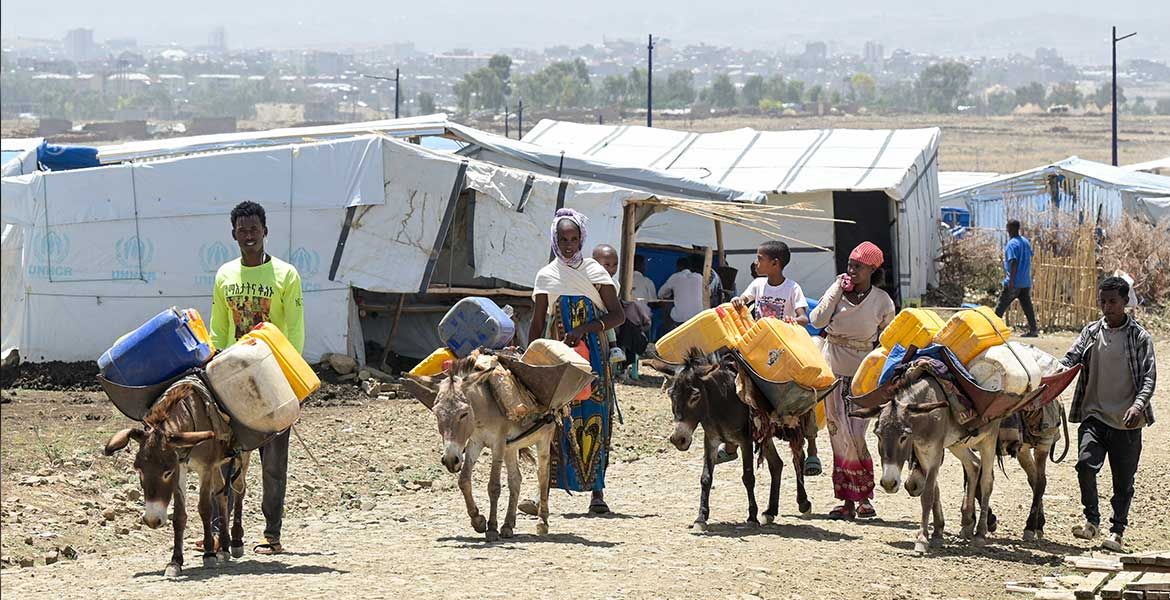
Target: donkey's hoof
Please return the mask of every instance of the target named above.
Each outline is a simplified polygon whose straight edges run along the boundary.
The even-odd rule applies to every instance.
[[[499,532],[495,530],[487,530],[485,534],[485,538],[487,542],[497,542],[500,537]]]
[[[506,525],[501,527],[499,531],[499,535],[501,538],[508,539],[512,538],[514,534],[513,527]]]
[[[1037,540],[1037,535],[1035,531],[1031,530],[1024,530],[1022,537],[1023,541],[1031,542]]]
[[[812,505],[810,501],[806,501],[802,503],[798,503],[798,508],[800,513],[804,515],[810,514],[812,510]]]
[[[765,514],[764,517],[764,521],[763,521],[765,525],[770,525],[774,523],[775,519],[775,515],[773,515]]]
[[[538,536],[543,536],[548,535],[549,531],[549,527],[547,523],[538,523],[536,532]]]
[[[979,548],[986,546],[987,542],[986,537],[982,536],[975,536],[971,541],[972,547]]]
[[[216,555],[212,554],[203,556],[202,561],[204,568],[215,568],[219,566],[219,562]]]
[[[244,547],[242,544],[238,546],[234,545],[230,547],[230,553],[233,558],[242,558],[244,555]]]
[[[969,540],[973,538],[974,534],[974,526],[965,526],[961,528],[960,534],[961,538],[965,540]]]
[[[220,565],[225,565],[231,562],[231,556],[228,551],[222,550],[217,553],[216,557]]]
[[[485,533],[487,530],[487,522],[486,518],[482,515],[477,515],[471,518],[471,524],[474,530],[478,533]]]
[[[927,554],[928,548],[928,543],[923,541],[916,541],[914,545],[914,551],[916,555],[922,556]]]
[[[700,532],[706,532],[708,529],[708,523],[705,521],[696,521],[692,524],[691,528],[695,529]]]
[[[180,577],[182,573],[182,566],[175,564],[169,564],[166,568],[164,573],[164,577],[172,579]]]

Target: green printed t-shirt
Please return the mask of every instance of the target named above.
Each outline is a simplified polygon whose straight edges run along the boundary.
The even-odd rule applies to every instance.
[[[223,349],[232,345],[241,336],[262,322],[269,322],[277,326],[299,353],[303,352],[304,334],[304,315],[301,279],[294,266],[270,256],[265,264],[254,267],[243,266],[239,258],[220,266],[215,279],[211,320],[211,337],[216,349]]]

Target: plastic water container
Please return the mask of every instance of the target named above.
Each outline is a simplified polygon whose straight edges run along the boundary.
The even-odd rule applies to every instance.
[[[300,413],[300,403],[281,367],[276,355],[265,341],[256,336],[246,339],[242,339],[215,357],[208,365],[206,370],[209,382],[231,417],[248,428],[263,433],[274,433],[282,431],[294,424]]]
[[[198,310],[193,308],[189,308],[182,311],[182,313],[187,319],[188,325],[197,339],[201,342],[206,343],[213,354],[215,353],[215,348],[208,330]]]
[[[737,310],[731,303],[724,303],[714,308],[715,312],[723,320],[730,337],[728,345],[733,346],[737,345],[740,338],[755,324],[755,320],[748,309],[744,307]]]
[[[746,361],[761,376],[774,382],[794,382],[807,388],[826,389],[834,382],[835,378],[821,352],[803,327],[769,317],[758,320],[741,340],[738,349]]]
[[[656,351],[661,358],[672,363],[679,364],[683,362],[688,352],[693,348],[699,348],[703,353],[708,354],[722,349],[734,347],[748,328],[741,314],[737,320],[735,314],[730,304],[724,304],[712,309],[704,310],[656,341]]]
[[[433,376],[437,375],[445,370],[444,364],[448,361],[454,361],[457,357],[445,346],[434,351],[425,359],[408,372],[413,376]]]
[[[819,301],[811,298],[806,298],[806,302],[809,316],[810,316],[810,323],[805,326],[806,331],[808,332],[810,336],[819,337],[824,329],[822,328],[816,328],[811,323],[811,315],[814,309],[819,305]]]
[[[264,322],[256,326],[250,331],[242,336],[241,340],[254,338],[263,340],[269,346],[298,400],[303,401],[312,393],[320,388],[321,383],[317,375],[278,327],[271,323]]]
[[[964,365],[968,365],[972,360],[989,348],[1006,343],[1011,334],[1011,330],[1002,319],[997,316],[991,308],[981,306],[971,310],[964,310],[954,314],[935,338],[936,342],[948,347]]]
[[[972,376],[980,386],[993,391],[1003,391],[1011,394],[1022,395],[1040,387],[1042,372],[1031,351],[1020,345],[1012,343],[991,347],[972,360],[968,368]]]
[[[880,378],[888,357],[888,349],[879,346],[864,358],[853,378],[850,393],[856,397],[870,393],[878,387]]]
[[[103,377],[116,384],[137,387],[154,385],[172,378],[189,369],[203,365],[212,356],[212,349],[209,342],[201,341],[192,327],[187,316],[174,307],[163,311],[141,326],[118,339],[98,360],[98,366]]]
[[[468,356],[471,352],[480,347],[499,349],[508,345],[514,337],[515,325],[511,318],[498,306],[491,299],[473,297],[461,300],[452,307],[439,323],[438,330],[440,339],[460,358]]]
[[[924,348],[930,345],[938,333],[943,329],[946,324],[935,312],[926,309],[908,308],[901,311],[882,333],[879,340],[882,346],[887,352],[897,345],[901,345],[905,348],[912,346],[919,348]]]

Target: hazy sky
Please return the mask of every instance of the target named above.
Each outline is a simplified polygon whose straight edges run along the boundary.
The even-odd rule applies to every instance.
[[[92,27],[98,40],[132,36],[144,44],[175,43],[189,45],[205,43],[212,27],[225,26],[230,47],[359,47],[409,40],[425,51],[467,47],[479,50],[598,43],[607,38],[643,39],[650,32],[684,43],[704,43],[752,48],[798,49],[808,40],[825,40],[841,51],[856,51],[870,38],[885,44],[887,52],[897,47],[956,55],[1003,55],[1011,51],[1032,52],[1038,46],[1054,47],[1077,62],[1108,62],[1108,27],[1113,24],[1140,31],[1138,37],[1124,42],[1128,56],[1170,61],[1170,2],[1163,0],[795,0],[739,0],[673,1],[591,0],[587,2],[556,2],[531,0],[458,2],[444,0],[311,2],[303,0],[198,0],[193,2],[56,0],[49,5],[37,1],[3,0],[0,30],[6,38],[19,36],[59,39],[71,27]]]

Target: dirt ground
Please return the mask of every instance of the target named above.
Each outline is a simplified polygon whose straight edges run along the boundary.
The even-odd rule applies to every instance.
[[[919,502],[902,493],[876,497],[879,521],[838,523],[824,517],[833,504],[829,473],[808,479],[813,515],[797,514],[791,470],[785,470],[778,523],[765,527],[745,526],[746,502],[737,465],[724,465],[716,471],[710,531],[700,534],[687,528],[697,514],[701,442],[682,454],[665,440],[672,428],[668,399],[652,381],[648,387],[619,387],[625,423],[616,427],[607,493],[614,515],[586,517],[587,495],[553,492],[550,536],[535,537],[535,520],[521,515],[515,539],[488,544],[471,529],[453,478],[438,464],[439,444],[430,412],[411,400],[372,400],[345,394],[346,401],[309,404],[297,428],[320,465],[293,439],[284,536],[287,553],[273,558],[249,554],[222,567],[205,569],[191,544],[201,535],[197,517],[188,530],[184,577],[173,582],[161,576],[170,554],[171,529],[150,530],[138,524],[142,509],[128,451],[106,459],[99,450],[110,434],[129,424],[98,392],[5,390],[0,416],[0,521],[1,585],[5,598],[110,597],[114,598],[203,597],[316,597],[729,598],[1002,598],[1005,581],[1039,581],[1043,576],[1068,573],[1063,556],[1100,551],[1070,535],[1080,516],[1073,452],[1063,464],[1049,466],[1047,540],[1033,544],[1020,541],[1030,495],[1021,469],[1013,463],[996,476],[994,502],[1001,526],[985,549],[973,549],[957,537],[961,472],[952,458],[944,466],[943,487],[949,534],[944,547],[924,559],[911,554]],[[1155,400],[1158,423],[1146,431],[1128,542],[1134,552],[1170,547],[1170,400],[1164,383]],[[249,473],[246,524],[249,550],[261,533],[258,468]],[[1041,340],[1044,349],[1062,353],[1073,338],[1066,333]],[[1157,347],[1161,372],[1170,374],[1170,343],[1163,337]],[[481,462],[476,496],[486,511],[486,462]],[[826,464],[832,464],[827,433],[819,441]],[[526,469],[525,496],[535,488],[531,469]],[[766,498],[767,476],[759,476],[757,493]],[[1101,490],[1109,490],[1109,475],[1102,473]]]

